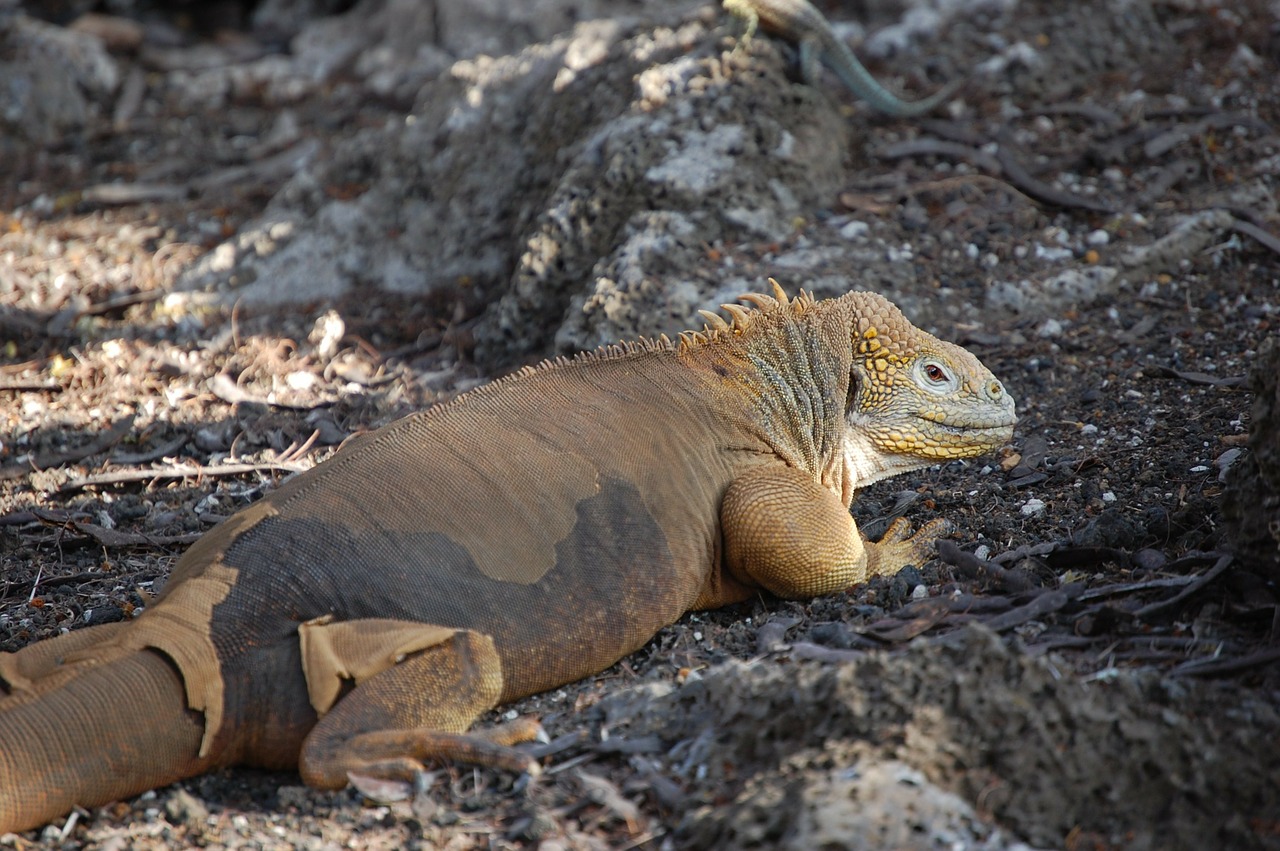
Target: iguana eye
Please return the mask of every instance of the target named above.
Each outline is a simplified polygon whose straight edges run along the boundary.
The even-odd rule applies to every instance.
[[[913,371],[917,383],[924,389],[933,393],[944,394],[956,392],[960,386],[960,381],[948,367],[936,360],[929,359],[917,362]]]

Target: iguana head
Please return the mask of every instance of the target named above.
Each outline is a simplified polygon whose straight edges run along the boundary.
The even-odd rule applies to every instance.
[[[912,325],[892,303],[875,292],[853,292],[821,302],[803,290],[792,300],[772,278],[773,295],[747,293],[739,297],[756,310],[730,304],[720,305],[730,316],[729,322],[711,311],[700,311],[707,321],[704,331],[682,333],[678,349],[691,360],[706,351],[718,353],[723,362],[713,371],[720,381],[755,400],[758,433],[788,462],[823,474],[843,455],[846,485],[857,488],[895,474],[949,460],[982,455],[1010,441],[1016,420],[1014,402],[999,381],[969,351],[938,339]]]
[[[1016,404],[998,379],[970,352],[914,327],[892,303],[876,293],[854,292],[841,297],[850,311],[852,354],[850,382],[846,405],[845,462],[855,484],[859,487],[898,473],[950,460],[978,456],[997,448],[1012,439]]]

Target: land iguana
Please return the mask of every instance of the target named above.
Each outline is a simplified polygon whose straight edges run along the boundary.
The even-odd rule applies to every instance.
[[[820,302],[804,292],[790,301],[774,281],[774,295],[743,295],[752,308],[725,304],[729,320],[708,311],[703,331],[624,344],[532,367],[350,441],[331,458],[216,526],[180,557],[162,594],[133,621],[80,629],[0,657],[0,833],[36,827],[79,806],[95,806],[226,765],[295,769],[313,787],[342,788],[351,774],[410,780],[426,760],[451,759],[533,772],[537,765],[517,747],[541,729],[528,719],[468,733],[478,715],[499,704],[595,674],[641,646],[688,610],[722,606],[768,591],[789,599],[832,593],[925,560],[949,524],[935,519],[913,535],[901,518],[874,544],[862,536],[848,512],[856,488],[894,474],[995,449],[1011,438],[1016,406],[999,381],[968,351],[916,329],[886,298],[864,291]]]
[[[739,44],[749,43],[758,26],[796,45],[799,53],[799,68],[804,81],[810,85],[817,85],[820,64],[829,67],[852,93],[877,110],[892,117],[910,117],[926,114],[953,97],[964,81],[957,80],[930,96],[918,101],[905,101],[891,93],[875,80],[845,43],[839,39],[826,19],[808,0],[723,0],[723,8],[745,22],[745,32]]]

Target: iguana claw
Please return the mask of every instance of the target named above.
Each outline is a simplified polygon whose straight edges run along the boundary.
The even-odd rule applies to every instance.
[[[919,566],[934,557],[937,540],[954,532],[954,524],[941,517],[928,522],[913,534],[908,520],[900,517],[892,522],[878,542],[867,542],[868,556],[867,576],[893,575],[909,565]]]

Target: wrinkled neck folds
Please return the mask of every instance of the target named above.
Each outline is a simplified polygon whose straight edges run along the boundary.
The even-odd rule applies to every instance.
[[[845,428],[845,400],[849,378],[849,368],[827,348],[815,322],[793,317],[788,317],[748,345],[744,354],[749,367],[743,378],[755,402],[757,421],[763,438],[775,452],[792,466],[807,470],[821,480],[829,480],[833,466],[841,461],[841,441]]]

